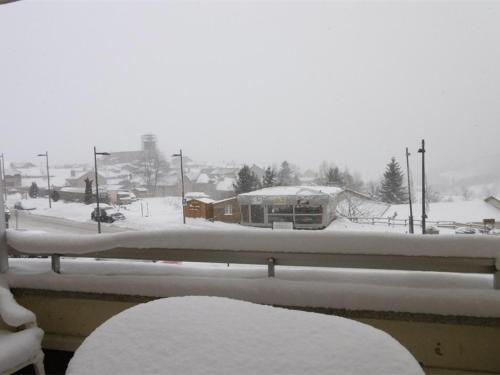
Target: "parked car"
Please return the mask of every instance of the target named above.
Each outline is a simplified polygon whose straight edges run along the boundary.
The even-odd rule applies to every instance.
[[[112,223],[118,220],[125,220],[125,216],[120,212],[111,206],[105,205],[107,206],[101,207],[99,208],[100,214],[101,215],[99,215],[97,207],[93,210],[91,214],[91,218],[93,221],[97,221],[99,216],[99,222]]]
[[[438,228],[435,226],[428,226],[430,227],[426,228],[426,234],[438,234],[440,233]]]
[[[18,210],[32,210],[36,209],[36,207],[26,200],[22,200],[24,201],[18,201],[14,204],[14,208]]]
[[[467,227],[459,227],[455,229],[455,233],[458,234],[480,234],[480,232],[477,228]]]

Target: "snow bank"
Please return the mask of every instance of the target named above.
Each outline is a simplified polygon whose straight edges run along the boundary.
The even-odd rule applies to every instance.
[[[409,352],[394,339],[385,333],[367,325],[343,318],[258,305],[224,298],[204,297],[184,297],[163,299],[135,306],[117,315],[100,326],[88,337],[77,351],[69,364],[67,374],[220,374],[324,374],[328,373],[353,374],[424,374],[419,365]]]
[[[145,249],[154,248],[215,250],[236,250],[259,251],[324,253],[359,254],[383,254],[416,256],[420,255],[431,256],[453,256],[493,258],[500,254],[500,238],[491,236],[477,236],[463,237],[451,235],[409,235],[392,233],[344,232],[322,231],[295,231],[291,232],[273,231],[251,231],[243,229],[227,230],[186,228],[160,231],[129,232],[95,235],[67,235],[35,233],[7,230],[7,241],[10,246],[22,252],[37,254],[80,254],[111,249],[120,247]]]
[[[215,265],[169,264],[158,262],[105,261],[64,259],[62,263],[62,275],[51,272],[49,259],[25,259],[11,259],[7,277],[12,288],[23,288],[47,290],[161,297],[200,295],[235,298],[258,303],[287,306],[331,308],[353,310],[386,311],[484,317],[500,317],[500,292],[491,287],[493,280],[492,275],[350,269],[334,269],[291,267],[279,267],[275,278],[268,278],[266,266]]]

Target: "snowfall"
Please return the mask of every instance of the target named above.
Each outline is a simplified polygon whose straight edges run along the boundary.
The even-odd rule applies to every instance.
[[[277,266],[275,278],[268,278],[266,266],[156,262],[76,259],[61,258],[62,274],[52,273],[50,259],[11,259],[7,278],[12,287],[65,291],[165,297],[193,295],[207,295],[241,299],[256,303],[303,307],[321,307],[354,310],[385,311],[483,317],[500,317],[500,294],[493,287],[493,275],[351,269],[333,269]],[[163,247],[166,242],[172,248],[185,249],[282,250],[298,252],[311,249],[318,253],[331,251],[332,247],[342,249],[344,253],[380,253],[398,255],[421,255],[498,257],[498,236],[475,235],[463,236],[442,234],[438,236],[406,235],[404,228],[385,225],[355,224],[343,219],[336,220],[324,231],[274,231],[218,222],[214,223],[201,219],[190,219],[183,225],[179,198],[166,197],[147,199],[131,204],[124,212],[128,219],[110,225],[134,230],[121,233],[101,235],[51,235],[9,230],[8,241],[12,247],[27,253],[66,251],[69,242],[73,254],[119,247]],[[55,202],[50,210],[45,199],[30,200],[36,208],[30,215],[51,215],[89,223],[90,207],[82,204]],[[487,214],[493,214],[483,201],[452,203],[468,206],[471,214],[483,210]],[[388,245],[386,232],[397,232],[392,234]],[[148,229],[157,231],[137,231],[137,229]],[[439,254],[434,250],[439,247]]]
[[[423,374],[422,369],[409,352],[394,339],[378,329],[344,318],[259,305],[225,298],[207,297],[184,297],[158,300],[133,307],[115,316],[100,326],[87,338],[76,352],[68,367],[67,374],[73,375],[86,374],[247,374],[324,374],[333,372],[339,374]]]
[[[126,219],[122,221],[117,221],[111,224],[103,223],[102,225],[112,227],[134,230],[154,230],[173,229],[182,227],[231,230],[240,229],[267,231],[270,229],[243,227],[238,224],[231,224],[219,222],[211,222],[204,219],[197,219],[187,218],[187,225],[182,225],[182,209],[180,197],[160,197],[158,198],[145,198],[117,209],[125,215]],[[431,203],[428,212],[428,220],[432,225],[432,221],[454,221],[458,223],[482,222],[484,218],[493,218],[500,223],[500,211],[482,200],[473,200],[471,201],[462,201]],[[90,216],[93,206],[72,202],[52,202],[52,208],[48,208],[48,200],[44,198],[21,200],[24,204],[35,209],[24,212],[33,215],[38,215],[54,217],[80,222],[91,223]],[[340,216],[330,224],[325,230],[340,231],[364,231],[377,232],[408,233],[408,226],[389,224],[389,221],[373,225],[368,223],[354,223]],[[407,219],[409,215],[408,205],[392,205],[388,209],[384,208],[384,217],[395,217],[399,219]],[[12,208],[17,201],[21,201],[19,195],[9,195],[7,202],[8,207]],[[414,216],[417,220],[420,216],[420,208],[419,204],[414,204]],[[455,233],[453,229],[439,228],[441,234],[448,234]],[[13,214],[10,225],[13,225],[15,219]],[[20,217],[19,223],[21,229],[23,224]],[[418,225],[414,231],[419,230]]]

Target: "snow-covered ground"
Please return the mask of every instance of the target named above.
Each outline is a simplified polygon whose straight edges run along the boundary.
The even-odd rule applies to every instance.
[[[442,202],[430,203],[428,212],[426,212],[429,221],[455,221],[460,223],[479,222],[486,218],[493,218],[500,223],[500,211],[480,198],[475,200],[465,201]],[[409,216],[409,205],[404,204],[400,205],[392,205],[386,213],[386,216],[392,216],[397,212],[397,219],[407,219]],[[421,204],[416,202],[413,206],[413,214],[415,219],[420,219],[421,213]]]
[[[249,227],[219,222],[212,222],[202,219],[187,218],[186,227],[182,223],[181,197],[159,197],[142,199],[120,209],[127,219],[103,226],[107,226],[143,230],[151,230],[174,229],[185,227],[191,228],[238,229],[266,231],[270,229]],[[428,215],[428,221],[455,221],[459,223],[480,222],[485,218],[493,218],[500,223],[500,211],[482,200],[474,200],[472,201],[460,201],[432,203]],[[52,208],[48,208],[48,202],[46,198],[27,199],[29,204],[35,207],[30,213],[34,215],[43,215],[83,222],[91,223],[90,216],[93,206],[80,203],[58,201],[52,203]],[[376,225],[353,223],[343,218],[338,218],[332,222],[326,230],[341,231],[361,231],[399,233],[407,233],[409,228],[402,225],[374,224]],[[409,215],[409,205],[393,205],[386,212],[386,217],[391,217],[396,213],[396,219],[407,219]],[[20,200],[19,195],[10,195],[7,202],[9,207],[13,207],[15,202]],[[420,204],[414,204],[414,219],[420,219]],[[455,233],[453,229],[440,228],[440,233],[445,234]],[[419,232],[419,226],[415,230]]]
[[[183,227],[181,201],[181,197],[161,197],[157,198],[145,198],[118,209],[125,215],[126,220],[121,221],[117,221],[111,224],[104,223],[101,225],[120,227],[141,230],[150,230],[173,229]],[[48,200],[45,198],[37,198],[33,199],[28,199],[29,203],[37,209],[29,212],[34,215],[42,215],[68,219],[69,220],[92,223],[90,216],[94,206],[81,203],[71,202],[66,203],[62,201],[52,202],[52,208],[48,208]],[[187,227],[208,228],[243,228],[238,225],[219,222],[213,223],[203,219],[197,219],[187,218]],[[7,202],[8,207],[13,207],[16,201],[20,200],[19,195],[10,195]]]

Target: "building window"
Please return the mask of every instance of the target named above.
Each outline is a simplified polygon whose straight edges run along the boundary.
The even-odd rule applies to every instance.
[[[233,209],[232,204],[225,204],[224,209],[224,215],[232,215],[233,213]]]

